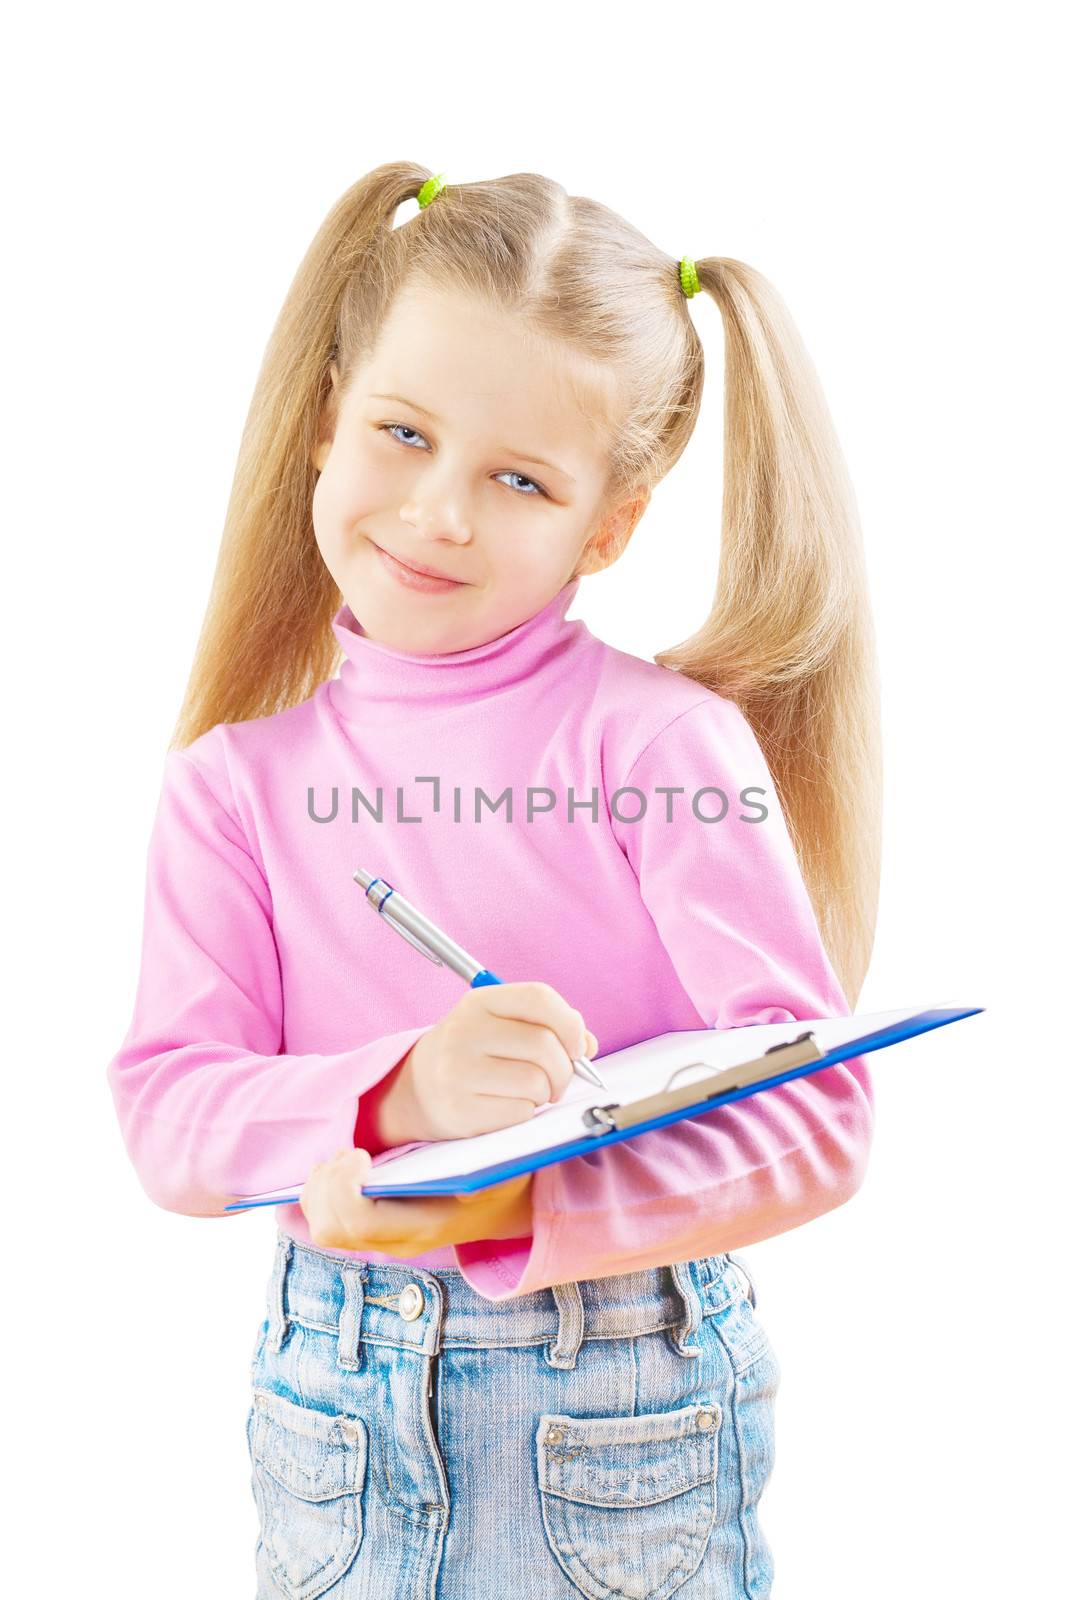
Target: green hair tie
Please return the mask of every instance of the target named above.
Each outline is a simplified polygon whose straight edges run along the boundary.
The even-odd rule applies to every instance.
[[[445,186],[443,174],[439,173],[426,180],[418,192],[417,198],[420,209],[425,209]]]
[[[679,274],[681,285],[687,297],[692,297],[700,291],[701,287],[693,259],[687,256],[679,261]]]

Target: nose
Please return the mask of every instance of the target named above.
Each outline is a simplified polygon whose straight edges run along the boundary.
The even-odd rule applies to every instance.
[[[473,533],[470,514],[462,498],[453,488],[438,482],[435,488],[428,475],[416,492],[411,492],[399,511],[400,519],[428,541],[441,539],[458,544],[470,543]]]

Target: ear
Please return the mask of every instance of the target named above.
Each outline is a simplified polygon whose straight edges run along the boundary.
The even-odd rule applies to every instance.
[[[643,489],[638,494],[617,506],[600,523],[588,539],[572,576],[585,575],[605,569],[614,563],[624,551],[649,502],[649,493]]]
[[[331,360],[329,371],[331,382],[331,389],[319,418],[318,437],[316,445],[312,453],[312,462],[316,469],[321,473],[329,456],[335,429],[340,385],[337,363]]]

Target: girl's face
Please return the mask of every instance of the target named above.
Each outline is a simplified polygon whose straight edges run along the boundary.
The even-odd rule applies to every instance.
[[[577,572],[607,566],[622,550],[648,498],[604,512],[608,465],[604,437],[595,429],[591,407],[605,404],[586,368],[524,336],[514,318],[501,316],[461,295],[411,289],[394,301],[375,349],[340,400],[334,435],[317,446],[313,460],[320,473],[313,499],[313,526],[322,558],[368,638],[399,650],[448,654],[494,640],[538,612]],[[445,576],[450,583],[413,578],[407,562]]]

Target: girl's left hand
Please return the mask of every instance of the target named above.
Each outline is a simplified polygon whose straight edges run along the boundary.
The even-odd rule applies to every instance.
[[[531,1172],[470,1194],[422,1197],[365,1197],[361,1185],[369,1180],[372,1162],[366,1149],[339,1149],[329,1162],[314,1164],[298,1199],[314,1243],[324,1248],[380,1251],[402,1259],[417,1256],[443,1245],[493,1238],[521,1237],[532,1232]]]

